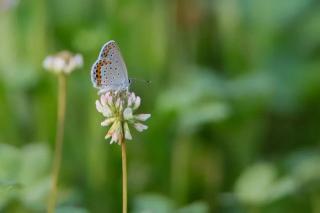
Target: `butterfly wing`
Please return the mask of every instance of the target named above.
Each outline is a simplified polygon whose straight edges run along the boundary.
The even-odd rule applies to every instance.
[[[110,90],[119,90],[128,89],[129,83],[126,65],[125,64],[119,48],[115,41],[108,41],[103,47],[100,52],[99,57],[95,64],[93,65],[91,75],[93,83],[95,87]]]
[[[98,59],[94,64],[91,70],[91,79],[94,86],[95,87],[100,89],[112,84],[111,77],[112,71],[111,73],[112,68],[110,65],[112,64],[110,60],[104,59]]]

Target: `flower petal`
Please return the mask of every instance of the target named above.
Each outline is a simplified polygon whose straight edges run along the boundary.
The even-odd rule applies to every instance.
[[[100,100],[101,104],[103,105],[107,105],[107,99],[106,95],[101,95]]]
[[[120,98],[118,98],[115,103],[115,107],[118,109],[119,109],[121,102]]]
[[[53,68],[52,69],[53,65],[53,57],[52,56],[48,56],[48,58],[47,56],[43,62],[43,67],[48,70],[52,70]]]
[[[110,144],[114,142],[120,145],[121,141],[121,139],[123,136],[122,129],[120,125],[119,126],[119,128],[115,129],[115,130],[112,135],[112,140],[111,138]],[[120,124],[120,122],[118,123]]]
[[[112,114],[112,112],[110,108],[106,105],[102,107],[102,112],[103,116],[108,117],[110,117]]]
[[[108,126],[114,122],[115,120],[115,118],[113,117],[111,118],[109,118],[105,120],[102,122],[101,121],[101,126]]]
[[[134,92],[131,93],[131,94],[133,102],[135,102],[136,98],[136,96]]]
[[[130,95],[129,95],[127,103],[127,106],[130,107],[132,106],[132,99]]]
[[[98,100],[97,99],[96,104],[97,111],[103,114],[103,116],[108,117],[110,117],[112,114],[112,112],[108,105],[101,105],[100,101]]]
[[[73,58],[74,61],[77,68],[79,68],[83,66],[83,58],[81,54],[76,54]]]
[[[128,102],[128,107],[132,107],[132,106],[135,101],[135,96],[133,92],[131,93],[129,93]]]
[[[70,60],[69,62],[65,64],[64,68],[64,72],[68,74],[72,72],[75,68],[76,66],[73,60]]]
[[[133,118],[132,109],[127,107],[123,112],[123,116],[124,120],[129,120]]]
[[[113,142],[117,143],[119,137],[117,136],[119,136],[117,132],[115,131],[112,135],[112,137],[110,143],[111,145]]]
[[[102,113],[102,108],[103,108],[100,102],[97,100],[96,103],[96,108],[98,112]]]
[[[125,122],[124,125],[125,138],[129,140],[132,140],[132,136],[127,122]]]
[[[134,103],[133,110],[134,110],[138,109],[141,103],[141,98],[138,96],[137,96]]]
[[[113,99],[110,93],[111,92],[107,92],[105,95],[107,99],[107,103],[109,106],[113,106]]]
[[[137,114],[139,115],[135,115],[134,118],[137,120],[141,121],[145,121],[151,117],[151,114]]]
[[[56,70],[54,71],[59,72],[63,70],[66,65],[65,61],[61,58],[57,57],[53,60],[53,68],[52,66],[53,70]]]
[[[120,100],[120,101],[119,109],[118,109],[121,113],[123,110],[123,100]]]
[[[122,128],[120,126],[120,122],[119,121],[115,121],[107,133],[107,135],[105,137],[106,139],[113,135],[113,134],[116,130],[118,128]]]
[[[108,132],[105,136],[105,138],[106,140],[110,138],[112,135],[109,135]]]
[[[141,132],[147,129],[149,127],[141,123],[134,123],[134,126],[137,131]]]

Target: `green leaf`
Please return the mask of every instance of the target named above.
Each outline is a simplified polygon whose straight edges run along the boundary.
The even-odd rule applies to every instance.
[[[209,211],[209,207],[206,203],[202,202],[195,202],[191,204],[182,208],[177,211],[179,213],[208,213]]]
[[[269,201],[270,189],[273,185],[274,180],[275,181],[277,173],[276,169],[273,164],[265,163],[259,163],[247,169],[243,172],[238,180],[237,180],[235,188],[235,193],[239,200],[246,203],[253,204],[263,204]]]
[[[269,163],[259,163],[245,170],[236,183],[235,189],[235,193],[239,200],[243,202],[248,204],[259,205],[263,205],[277,200],[289,195],[293,193],[297,190],[298,186],[297,181],[293,178],[289,176],[278,178],[278,173],[276,168],[273,164]]]
[[[167,198],[160,195],[146,195],[136,198],[136,200],[134,201],[134,205],[133,212],[136,213],[146,212],[155,213],[162,213],[166,212],[168,213],[173,212],[174,208],[172,201]]]
[[[63,206],[65,207],[61,207],[57,208],[55,212],[58,213],[88,213],[90,212],[85,209],[77,207]]]
[[[12,199],[16,198],[18,196],[18,192],[17,189],[21,189],[20,188],[21,185],[17,181],[18,174],[20,166],[20,151],[14,147],[9,145],[4,144],[0,144],[0,210]]]
[[[19,178],[22,184],[28,185],[36,182],[49,174],[50,170],[51,162],[51,157],[50,152],[48,147],[44,144],[36,143],[38,144],[31,144],[24,147],[23,147],[21,155],[22,158],[21,167]]]

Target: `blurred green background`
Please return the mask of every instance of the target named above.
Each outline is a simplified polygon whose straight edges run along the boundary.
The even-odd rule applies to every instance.
[[[68,94],[63,159],[59,183],[59,212],[89,212],[96,213],[121,211],[121,151],[118,145],[110,145],[103,139],[107,129],[100,126],[103,117],[95,110],[95,101],[98,96],[90,81],[90,69],[104,43],[112,39],[117,41],[127,64],[129,76],[153,81],[151,85],[136,82],[130,88],[142,98],[142,106],[139,111],[153,114],[148,122],[149,130],[141,134],[133,133],[133,141],[128,143],[129,212],[159,213],[164,212],[195,213],[222,212],[232,213],[289,212],[320,213],[320,9],[320,2],[316,0],[152,0],[119,0],[46,0],[0,0],[0,212],[44,212],[49,188],[49,180],[56,127],[57,77],[42,68],[42,61],[46,56],[65,49],[84,55],[84,68],[76,71],[68,78]]]

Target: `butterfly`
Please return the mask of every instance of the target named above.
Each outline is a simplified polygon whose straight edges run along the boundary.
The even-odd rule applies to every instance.
[[[95,88],[99,89],[99,93],[104,92],[111,91],[115,91],[128,90],[130,83],[128,76],[127,69],[119,48],[115,41],[111,40],[104,44],[101,50],[98,58],[91,68],[91,80]]]

